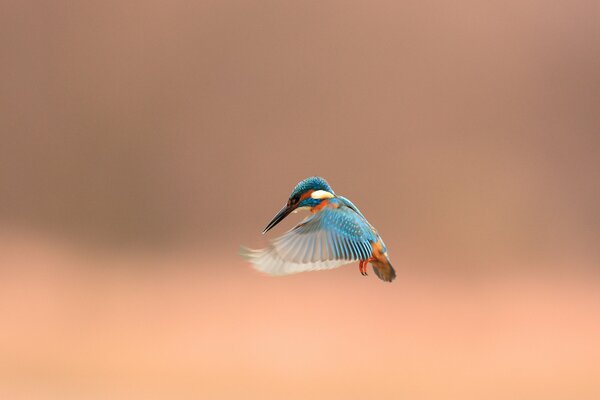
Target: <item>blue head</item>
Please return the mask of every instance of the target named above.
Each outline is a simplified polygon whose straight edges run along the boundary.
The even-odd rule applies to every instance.
[[[335,196],[334,192],[326,181],[320,177],[309,177],[298,183],[290,195],[286,205],[281,209],[264,230],[263,233],[265,233],[276,225],[294,210],[301,208],[311,208],[317,206],[325,199],[331,198]]]

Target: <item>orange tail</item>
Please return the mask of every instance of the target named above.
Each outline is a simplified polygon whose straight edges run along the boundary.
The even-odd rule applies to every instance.
[[[373,270],[377,277],[382,280],[387,282],[391,282],[395,279],[396,275],[395,271],[387,257],[382,257],[384,258],[372,260],[371,263],[373,267]]]
[[[373,257],[369,261],[371,262],[374,271],[378,278],[382,280],[387,282],[391,282],[395,279],[396,275],[395,271],[392,266],[386,251],[385,250],[385,246],[379,236],[377,243],[372,243],[373,253]]]

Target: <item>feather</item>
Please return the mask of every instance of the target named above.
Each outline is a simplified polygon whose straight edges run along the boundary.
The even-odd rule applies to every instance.
[[[266,249],[254,250],[241,247],[240,254],[253,264],[255,269],[271,275],[286,275],[306,271],[336,268],[354,261],[368,259],[371,255],[371,244],[377,241],[378,237],[372,230],[370,225],[358,211],[352,207],[343,205],[337,208],[325,207],[319,212],[309,217],[291,230],[280,237],[273,240]]]

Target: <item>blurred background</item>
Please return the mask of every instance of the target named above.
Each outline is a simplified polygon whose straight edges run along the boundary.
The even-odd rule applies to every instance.
[[[246,399],[485,398],[600,399],[600,8],[596,1],[299,1],[90,1],[2,1],[0,10],[0,397],[4,399]],[[313,175],[326,177],[336,192],[351,198],[382,233],[399,276],[393,285],[359,275],[358,265],[274,279],[257,273],[237,255],[239,244],[260,247],[303,217],[294,215],[264,237],[260,233],[300,179]]]

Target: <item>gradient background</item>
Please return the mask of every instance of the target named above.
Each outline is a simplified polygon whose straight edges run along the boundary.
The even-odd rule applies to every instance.
[[[360,1],[166,1],[2,1],[0,10],[0,397],[4,399],[367,399],[516,399],[599,399],[600,393],[600,7],[597,1]],[[301,178],[317,174],[328,179],[335,191],[352,199],[384,236],[399,277],[392,285],[359,274],[357,265],[324,272],[277,278],[261,276],[236,255],[240,244],[260,247],[300,219],[292,216],[264,238],[260,232]]]

